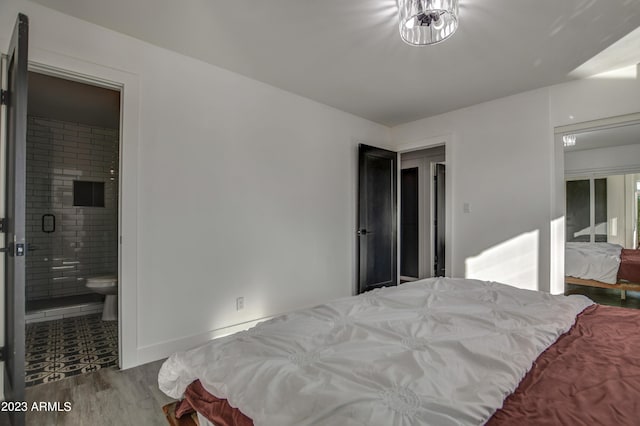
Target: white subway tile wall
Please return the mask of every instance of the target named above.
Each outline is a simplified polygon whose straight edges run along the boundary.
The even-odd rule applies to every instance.
[[[26,237],[31,246],[26,259],[26,299],[33,300],[91,293],[85,286],[85,281],[88,277],[117,273],[119,133],[118,129],[109,129],[30,116],[28,120],[27,137],[27,214]],[[105,182],[105,207],[73,207],[73,184],[74,180]],[[55,214],[55,232],[47,233],[43,231],[42,216]]]

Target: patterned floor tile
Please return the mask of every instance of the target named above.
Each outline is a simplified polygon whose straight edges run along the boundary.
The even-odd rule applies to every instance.
[[[85,316],[68,318],[46,322],[28,324],[26,330],[26,385],[31,386],[63,379],[75,375],[96,371],[100,369],[113,367],[118,365],[118,346],[117,321],[102,321],[100,313]]]

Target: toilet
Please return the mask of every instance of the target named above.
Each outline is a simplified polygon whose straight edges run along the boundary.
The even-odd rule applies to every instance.
[[[117,276],[99,276],[86,279],[86,287],[97,293],[105,295],[105,298],[102,317],[103,321],[117,321],[117,308],[118,304],[117,295],[118,290],[117,281]]]

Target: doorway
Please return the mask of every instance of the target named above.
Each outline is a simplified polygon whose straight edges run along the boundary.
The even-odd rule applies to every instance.
[[[363,144],[358,146],[358,217],[356,233],[358,253],[356,293],[360,293],[384,286],[394,286],[399,283],[434,276],[445,276],[450,273],[451,246],[445,244],[451,234],[451,221],[446,219],[451,213],[450,197],[445,197],[446,193],[451,191],[451,179],[445,179],[445,166],[447,139],[438,141],[429,148],[411,146],[401,153]],[[404,193],[399,204],[398,193]],[[404,244],[404,249],[397,249]]]
[[[406,282],[436,276],[445,276],[444,263],[445,258],[444,249],[444,227],[445,223],[444,204],[444,179],[445,145],[424,149],[400,154],[400,263],[400,282]]]
[[[25,305],[26,338],[25,377],[27,387],[119,365],[117,308],[118,268],[120,138],[120,91],[29,71],[27,123],[26,189],[26,239],[29,243],[26,256]]]

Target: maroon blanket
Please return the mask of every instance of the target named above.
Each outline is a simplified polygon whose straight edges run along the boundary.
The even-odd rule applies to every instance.
[[[622,249],[621,256],[621,260],[618,272],[618,280],[626,280],[635,283],[640,283],[640,250]]]
[[[562,336],[537,359],[514,393],[505,400],[503,408],[497,411],[487,424],[491,426],[508,425],[528,426],[539,425],[640,425],[640,310],[594,305],[579,315],[573,328]],[[254,423],[238,410],[229,406],[227,402],[210,395],[197,380],[188,387],[185,398],[191,406],[211,421],[222,426],[249,426]]]
[[[206,391],[199,380],[197,380],[188,386],[185,392],[185,399],[181,401],[176,410],[176,417],[179,418],[195,410],[217,426],[253,426],[253,421],[237,409],[230,406],[226,399],[220,399],[212,395]]]
[[[579,315],[573,328],[561,337],[538,358],[515,392],[506,399],[503,408],[497,411],[487,424],[491,426],[504,425],[640,425],[640,311],[623,308],[595,305],[587,309]]]

